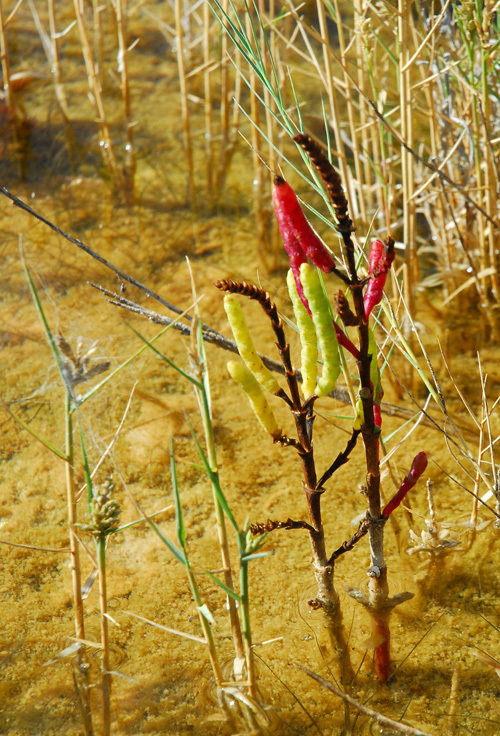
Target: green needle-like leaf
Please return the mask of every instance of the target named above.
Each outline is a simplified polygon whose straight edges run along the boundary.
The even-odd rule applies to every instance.
[[[48,449],[61,459],[67,461],[67,457],[65,453],[53,445],[34,430],[30,425],[25,422],[18,416],[2,401],[3,406],[13,419],[22,427],[27,431],[36,439]]]
[[[221,588],[232,598],[241,605],[242,600],[240,596],[232,589],[216,576],[206,570],[206,573],[212,580],[215,583]]]
[[[200,444],[196,434],[191,424],[188,419],[191,434],[193,438],[201,459],[202,459],[205,470],[213,485],[216,496],[219,503],[234,529],[238,532],[239,528],[220,486],[218,475],[213,472],[206,456]]]
[[[176,469],[176,465],[172,438],[170,438],[169,448],[170,452],[170,460],[171,476],[173,489],[175,508],[175,513],[177,536],[179,543],[185,554],[186,540],[186,534],[182,509]]]
[[[176,558],[183,566],[187,567],[188,563],[187,558],[185,552],[177,547],[161,530],[155,522],[149,521],[152,528],[161,540],[170,550]]]
[[[128,324],[128,326],[141,340],[155,352],[157,356],[171,367],[177,372],[191,383],[201,390],[203,388],[203,384],[198,381],[192,376],[186,372],[178,366],[172,361],[160,352],[157,348],[132,326]]]

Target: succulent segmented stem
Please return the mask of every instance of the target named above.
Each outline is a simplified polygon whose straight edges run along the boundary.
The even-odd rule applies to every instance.
[[[282,433],[273,412],[268,403],[262,388],[252,372],[244,365],[235,361],[231,361],[226,365],[231,376],[241,387],[245,393],[256,416],[263,428],[276,440],[280,437]]]
[[[315,327],[318,342],[323,358],[323,368],[322,375],[318,382],[315,393],[319,396],[323,396],[333,390],[340,373],[340,358],[338,342],[327,299],[314,269],[307,264],[302,264],[300,271],[301,282],[310,306]]]
[[[317,362],[318,358],[317,339],[313,319],[308,313],[301,299],[297,289],[293,271],[290,269],[287,276],[287,284],[299,333],[301,345],[301,358],[302,388],[305,399],[313,394],[315,390],[317,378]]]
[[[265,367],[255,348],[246,323],[244,315],[238,300],[234,294],[230,293],[225,295],[224,302],[224,307],[240,354],[250,371],[254,374],[256,379],[265,389],[271,393],[277,393],[281,390],[279,384],[269,369]]]
[[[279,393],[280,397],[286,401],[298,411],[301,407],[301,401],[299,387],[296,375],[291,362],[289,346],[287,342],[283,327],[282,322],[275,304],[271,300],[269,293],[266,291],[246,282],[235,282],[231,280],[220,280],[214,285],[221,290],[231,293],[238,293],[248,297],[258,302],[270,320],[276,338],[276,342],[285,371],[287,381],[290,392],[290,397],[287,396],[284,390],[280,389]]]

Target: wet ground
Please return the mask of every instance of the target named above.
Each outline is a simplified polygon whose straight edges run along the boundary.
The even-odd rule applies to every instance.
[[[171,45],[149,16],[136,13],[132,32],[144,39],[131,55],[132,108],[138,114],[136,202],[125,204],[113,192],[99,154],[99,139],[88,102],[76,31],[67,34],[62,61],[72,116],[69,124],[60,119],[48,70],[18,93],[17,130],[4,122],[1,182],[45,217],[183,310],[193,303],[186,255],[191,261],[203,321],[229,336],[216,279],[228,277],[260,281],[287,314],[291,313],[284,287],[285,264],[269,274],[259,254],[252,205],[252,169],[245,143],[239,143],[222,198],[209,213],[203,187],[202,116],[194,114],[195,167],[200,183],[197,211],[188,197],[176,64]],[[477,651],[499,656],[497,536],[489,511],[479,511],[485,525],[474,535],[465,529],[473,499],[445,473],[474,490],[473,466],[455,461],[439,430],[422,425],[393,456],[390,466],[396,480],[405,476],[413,455],[425,448],[431,460],[425,477],[433,480],[438,522],[448,523],[441,536],[462,541],[446,555],[410,554],[409,518],[401,511],[387,532],[390,591],[416,593],[392,615],[395,677],[384,687],[374,682],[369,624],[365,612],[343,592],[349,586],[365,587],[369,557],[366,539],[338,562],[336,575],[357,679],[353,694],[372,708],[435,734],[497,734],[500,721],[500,686],[494,670],[477,657]],[[57,550],[68,547],[64,463],[0,409],[0,467],[0,583],[0,734],[81,734],[72,675],[72,657],[53,659],[70,644],[74,629],[68,554]],[[1,247],[1,396],[6,405],[31,429],[59,449],[64,446],[64,391],[30,293],[21,258],[30,269],[51,329],[85,352],[95,345],[94,361],[109,361],[112,371],[143,345],[128,325],[150,338],[159,327],[107,303],[88,282],[98,283],[163,314],[167,312],[75,247],[2,197],[0,203]],[[216,702],[208,659],[203,645],[159,630],[126,614],[130,612],[198,637],[201,632],[184,569],[144,524],[111,537],[107,553],[113,681],[113,734],[227,734]],[[216,622],[214,631],[221,658],[229,672],[232,649],[224,595],[205,579],[200,570],[221,568],[210,489],[191,438],[187,418],[201,431],[196,399],[188,383],[150,353],[146,353],[122,370],[82,408],[82,424],[91,468],[96,465],[123,420],[118,439],[98,475],[99,483],[112,473],[124,523],[138,518],[134,499],[149,513],[168,507],[158,519],[165,533],[176,538],[169,460],[169,438],[173,436],[191,560]],[[314,586],[306,534],[274,531],[265,547],[274,554],[251,564],[252,623],[261,693],[277,734],[341,733],[345,715],[339,701],[306,678],[297,662],[331,680],[338,675],[319,614],[308,609]],[[291,448],[278,448],[258,427],[243,397],[227,375],[225,352],[207,345],[218,457],[223,489],[238,522],[305,517],[299,464]],[[474,315],[445,313],[434,294],[417,318],[450,407],[475,457],[478,433],[458,400],[435,342],[442,338],[452,371],[478,416],[482,416],[476,350],[481,341]],[[364,478],[360,448],[328,484],[322,505],[330,551],[350,537],[365,506],[359,487]],[[325,469],[345,444],[350,422],[337,419],[350,409],[328,397],[317,404],[316,447],[318,468]],[[47,68],[39,41],[24,8],[11,37],[14,70],[19,66],[21,44],[28,72]],[[276,358],[271,331],[255,304],[246,310],[258,349]],[[157,346],[184,369],[189,365],[187,339],[168,332]],[[419,538],[429,514],[424,482],[412,493],[413,531]],[[483,344],[483,365],[491,401],[498,397],[497,350]],[[119,152],[124,140],[116,83],[110,80],[106,98]],[[99,640],[99,602],[96,584],[86,601],[87,640]],[[384,378],[387,401],[411,408],[411,403],[388,370]],[[98,649],[91,658],[92,699],[100,702]],[[354,716],[354,734],[391,733]],[[383,421],[387,438],[405,420],[389,417]],[[83,579],[94,568],[91,556],[82,551]],[[278,402],[275,407],[284,427],[290,427],[290,418]],[[387,498],[394,490],[388,474],[383,486]],[[404,365],[396,356],[394,368],[404,377]],[[388,440],[388,449],[395,446],[405,431]],[[82,466],[77,464],[77,483],[83,488]]]

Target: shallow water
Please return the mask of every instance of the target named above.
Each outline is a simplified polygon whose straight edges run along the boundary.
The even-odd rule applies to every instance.
[[[202,196],[196,213],[187,196],[175,57],[149,16],[135,13],[130,32],[147,40],[131,53],[132,105],[137,114],[137,203],[118,204],[102,171],[75,29],[64,41],[63,65],[80,159],[74,171],[49,80],[32,81],[19,96],[30,125],[22,156],[23,184],[7,129],[1,182],[50,220],[184,310],[193,302],[185,255],[191,259],[203,322],[228,335],[221,295],[211,284],[222,276],[261,281],[286,312],[283,268],[267,273],[258,254],[255,222],[251,213],[252,167],[244,144],[239,145],[217,213],[209,215]],[[426,477],[433,479],[438,521],[455,524],[448,533],[463,544],[431,562],[427,554],[409,556],[409,520],[401,511],[386,532],[391,592],[412,591],[416,597],[396,609],[391,620],[395,676],[388,686],[377,685],[372,672],[369,623],[365,612],[344,593],[347,586],[365,587],[369,556],[365,539],[339,561],[336,572],[357,680],[353,694],[376,710],[432,733],[498,734],[500,688],[494,671],[475,656],[477,650],[499,656],[497,534],[488,511],[479,514],[488,523],[473,540],[462,525],[470,515],[471,498],[431,462]],[[66,548],[67,540],[64,464],[1,410],[0,540],[22,546],[1,545],[0,733],[21,735],[81,733],[70,657],[53,661],[74,634],[68,554],[22,547]],[[159,328],[107,304],[89,281],[120,292],[120,280],[81,251],[1,198],[0,205],[2,240],[2,397],[11,410],[40,435],[60,449],[64,443],[64,397],[58,374],[32,301],[20,257],[20,244],[53,332],[61,332],[73,348],[81,337],[84,352],[95,345],[94,361],[110,361],[113,370],[142,346],[127,324],[151,338]],[[123,675],[112,678],[113,734],[228,734],[216,704],[209,662],[202,645],[159,630],[126,614],[131,612],[172,628],[199,636],[201,632],[183,568],[144,524],[111,537],[107,554],[112,669]],[[187,383],[151,354],[144,353],[83,406],[82,419],[90,466],[94,467],[115,434],[133,391],[130,407],[111,455],[99,473],[99,483],[112,472],[124,523],[138,518],[133,498],[149,513],[168,507],[159,518],[165,534],[176,538],[168,446],[173,436],[190,553],[195,571],[221,568],[210,490],[191,439],[185,412],[201,432],[195,397]],[[306,535],[299,531],[270,534],[266,548],[274,554],[251,564],[252,624],[262,699],[279,734],[342,733],[342,705],[298,670],[297,662],[330,680],[338,676],[319,614],[306,605],[315,592]],[[216,442],[223,489],[238,522],[305,517],[299,464],[291,449],[277,448],[255,423],[247,404],[225,372],[226,353],[208,345]],[[480,414],[475,328],[470,319],[425,308],[418,318],[450,407],[461,426],[473,425],[457,400],[435,344],[436,329],[443,338],[454,375]],[[328,484],[323,503],[329,549],[335,549],[355,531],[351,523],[364,511],[360,448]],[[404,476],[414,455],[423,449],[451,474],[473,489],[437,430],[421,426],[395,455],[392,469],[397,479]],[[21,48],[32,70],[46,66],[28,11],[23,6],[11,37],[14,69],[18,68]],[[200,574],[199,581],[216,621],[214,632],[228,671],[232,653],[224,596]],[[315,427],[318,468],[325,468],[345,444],[348,421],[339,429],[318,416]],[[259,350],[275,357],[271,331],[254,304],[246,310]],[[187,340],[169,332],[157,344],[177,365],[188,367]],[[99,603],[96,583],[86,601],[87,640],[99,641]],[[415,533],[421,534],[428,511],[424,483],[411,492]],[[482,354],[493,398],[499,394],[495,370],[499,352],[487,347]],[[116,121],[116,140],[123,143],[119,97],[110,82],[106,98],[111,117]],[[193,115],[199,180],[203,177],[202,116]],[[386,376],[386,400],[412,407],[393,378]],[[92,696],[99,713],[99,657],[90,652]],[[349,414],[341,403],[326,398],[316,406],[320,415]],[[361,717],[353,722],[354,734],[388,733]],[[154,303],[127,284],[124,296],[156,310]],[[449,718],[452,672],[458,673],[455,717]],[[404,420],[388,417],[383,421],[387,436]],[[83,580],[92,571],[92,559],[82,552]],[[288,414],[277,404],[283,426],[290,427]],[[383,491],[390,497],[393,484],[386,476]],[[62,26],[71,19],[70,5],[60,19]],[[148,7],[156,13],[166,12],[161,2]],[[79,487],[85,484],[80,464],[77,469]],[[475,453],[475,435],[465,435]],[[460,351],[452,351],[460,334]]]

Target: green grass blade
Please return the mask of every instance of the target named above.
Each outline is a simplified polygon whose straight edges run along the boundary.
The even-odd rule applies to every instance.
[[[270,551],[255,553],[248,555],[243,555],[240,559],[242,563],[247,563],[253,560],[271,556],[275,554],[275,550]]]
[[[25,422],[13,412],[2,399],[2,403],[5,409],[16,422],[27,431],[37,440],[49,450],[55,454],[55,455],[63,460],[67,461],[67,455],[63,452],[46,440]]]
[[[149,520],[150,525],[160,539],[169,549],[176,558],[184,567],[188,567],[187,557],[184,551],[178,548],[162,531],[155,522]]]
[[[170,438],[169,446],[170,454],[170,463],[171,475],[175,507],[175,513],[177,536],[181,548],[186,552],[186,534],[180,497],[173,444],[173,439]]]
[[[239,528],[220,486],[220,482],[217,473],[214,473],[211,468],[207,458],[201,446],[193,427],[188,419],[189,428],[204,467],[207,475],[212,483],[218,501],[223,510],[234,529],[238,532]]]
[[[145,523],[146,519],[141,518],[125,524],[116,528],[115,532],[120,532],[138,525]],[[148,518],[151,519],[163,513],[167,510],[171,508],[171,506],[169,506],[151,514]]]
[[[150,347],[152,351],[156,353],[157,356],[173,369],[187,380],[201,390],[204,386],[192,376],[186,372],[178,366],[172,361],[164,355],[149,341],[140,333],[133,327],[129,324],[128,326],[146,345]]]
[[[242,603],[241,595],[239,595],[232,589],[216,576],[209,572],[210,571],[205,571],[208,576],[212,579],[212,581],[225,591],[230,597],[240,604]]]
[[[40,319],[42,323],[50,348],[54,356],[59,372],[62,381],[67,391],[72,395],[72,388],[68,383],[61,354],[58,348],[44,312],[37,290],[28,267],[25,263],[23,257],[23,267],[25,272],[32,297]]]
[[[90,513],[90,505],[93,498],[93,485],[91,476],[85,444],[83,429],[80,416],[79,417],[79,429],[80,445],[82,456],[84,471],[85,482],[87,486],[87,492],[89,508]]]

